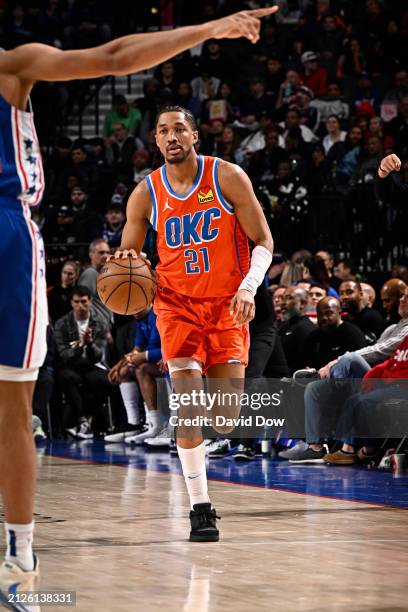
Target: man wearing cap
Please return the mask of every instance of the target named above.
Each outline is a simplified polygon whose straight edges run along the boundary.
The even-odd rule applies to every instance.
[[[320,121],[320,114],[318,109],[311,106],[310,104],[314,97],[313,91],[307,86],[303,85],[296,91],[294,107],[299,111],[301,119],[300,120],[302,125],[305,125],[313,131],[311,132],[315,132],[319,125]]]
[[[316,53],[312,51],[307,51],[302,54],[301,59],[303,66],[304,73],[303,78],[304,85],[305,85],[311,89],[316,97],[325,95],[327,90],[327,80],[328,76],[326,70],[318,65],[318,57]]]
[[[110,248],[120,246],[121,238],[125,221],[125,217],[123,209],[122,198],[119,194],[114,194],[109,205],[107,207],[105,217],[105,221],[102,232],[102,238],[108,243]]]

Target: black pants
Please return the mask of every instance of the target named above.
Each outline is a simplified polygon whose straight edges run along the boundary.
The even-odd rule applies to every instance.
[[[102,431],[106,430],[107,422],[106,415],[103,414],[102,407],[103,403],[112,392],[113,388],[108,379],[108,372],[92,364],[83,362],[70,366],[64,366],[59,369],[57,377],[75,418],[77,423],[81,417],[93,417],[93,427],[94,431]]]
[[[42,366],[39,371],[38,378],[36,382],[33,398],[33,413],[40,418],[45,429],[48,429],[48,420],[47,405],[49,404],[53,389],[54,383],[54,377],[52,368],[47,368],[46,366]]]

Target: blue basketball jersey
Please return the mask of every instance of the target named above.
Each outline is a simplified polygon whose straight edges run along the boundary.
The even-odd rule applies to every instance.
[[[33,113],[22,111],[12,106],[0,96],[0,197],[14,198],[22,201],[30,206],[35,206],[40,203],[44,189],[44,175],[42,165],[40,149],[34,125]]]
[[[31,371],[41,367],[46,353],[46,328],[48,321],[46,291],[44,247],[39,229],[32,220],[30,208],[40,203],[44,188],[44,178],[39,145],[35,130],[32,112],[25,112],[13,107],[0,96],[0,258],[3,262],[2,277],[2,285],[0,293],[0,380],[33,380]]]

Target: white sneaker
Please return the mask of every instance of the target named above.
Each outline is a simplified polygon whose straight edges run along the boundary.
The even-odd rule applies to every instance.
[[[159,432],[156,436],[152,438],[148,438],[144,441],[147,446],[154,447],[170,447],[172,433],[172,429],[167,423]]]
[[[205,451],[206,456],[221,448],[224,444],[226,440],[221,438],[219,439],[210,440],[208,444],[206,444]]]
[[[37,427],[36,428],[33,433],[34,438],[35,442],[41,442],[47,439],[47,437],[41,425]]]
[[[298,454],[299,451],[303,451],[307,450],[308,446],[308,444],[302,440],[299,440],[294,447],[288,449],[283,451],[280,451],[278,454],[279,457],[284,459],[289,460],[294,456]]]
[[[34,555],[35,565],[34,570],[30,571],[25,571],[18,565],[10,561],[5,561],[0,567],[0,604],[12,610],[36,612],[40,610],[40,606],[30,606],[26,604],[10,601],[12,596],[22,592],[33,591],[37,591],[37,579],[39,575],[39,559]]]
[[[162,425],[159,423],[154,424],[148,421],[147,425],[147,429],[143,432],[125,439],[126,444],[138,445],[143,443],[147,438],[154,438],[160,433]]]
[[[112,443],[125,442],[127,438],[132,437],[138,434],[142,433],[143,429],[142,426],[136,425],[131,425],[132,429],[129,429],[125,431],[111,434],[104,436],[104,443]]]

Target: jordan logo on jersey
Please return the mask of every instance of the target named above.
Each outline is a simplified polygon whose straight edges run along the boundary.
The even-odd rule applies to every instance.
[[[214,201],[214,197],[213,192],[211,186],[208,185],[201,188],[200,189],[197,194],[198,201],[200,204]]]

